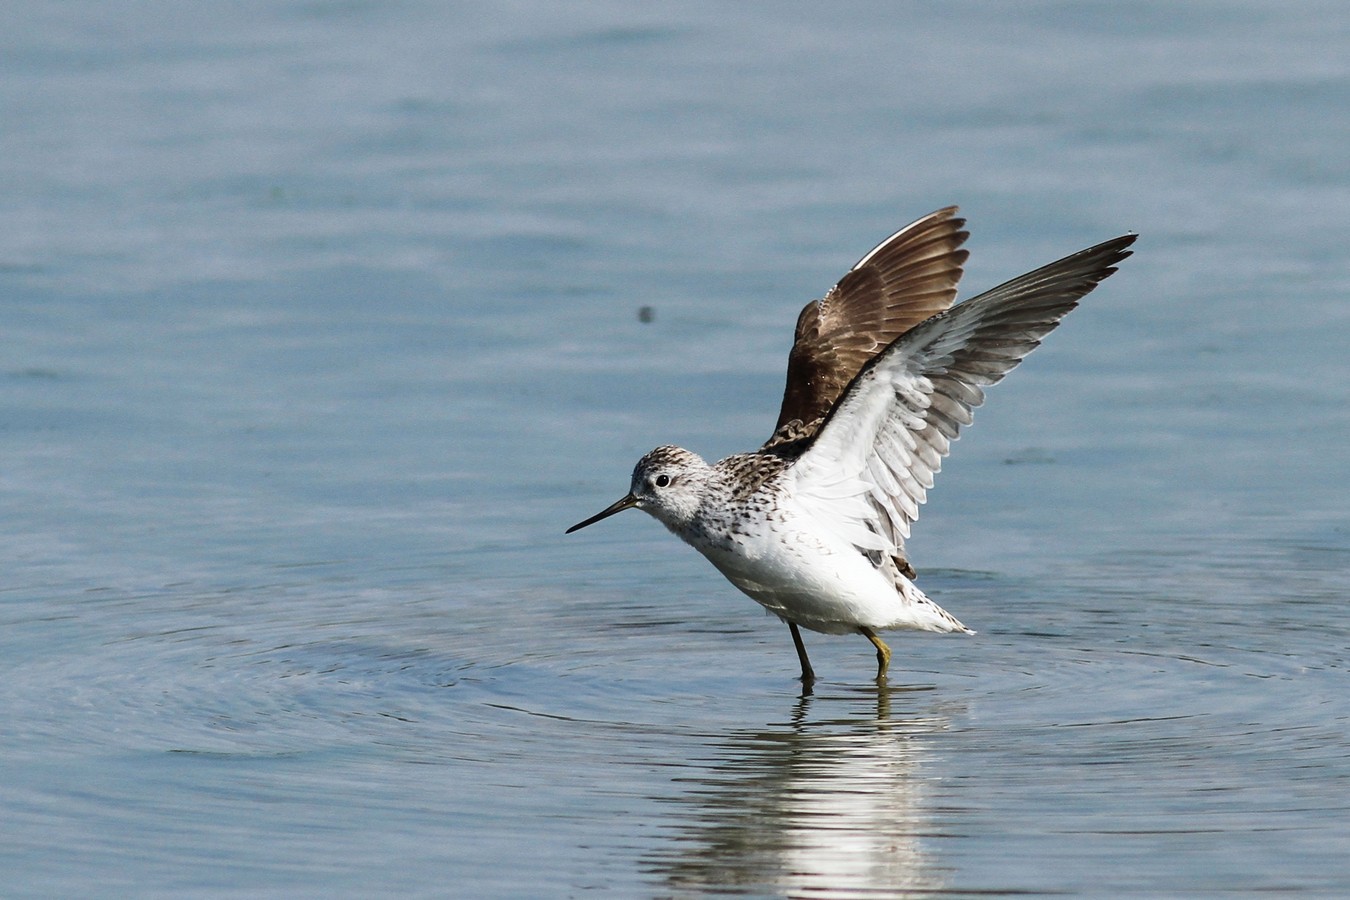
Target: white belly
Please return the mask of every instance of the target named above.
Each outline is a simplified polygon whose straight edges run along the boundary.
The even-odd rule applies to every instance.
[[[772,523],[758,536],[739,535],[740,541],[729,548],[697,547],[738,588],[778,616],[814,631],[837,634],[856,632],[861,625],[875,630],[899,628],[939,631],[965,630],[901,576],[899,589],[856,548],[827,534],[798,527],[790,520]]]

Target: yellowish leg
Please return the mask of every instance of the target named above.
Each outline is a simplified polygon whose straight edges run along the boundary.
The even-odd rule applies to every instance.
[[[789,626],[802,669],[801,680],[808,685],[815,680],[814,673],[809,661],[798,627],[794,622],[788,622]]]
[[[877,635],[873,630],[865,626],[860,626],[859,631],[876,647],[878,664],[877,681],[885,680],[891,656],[891,650]]]

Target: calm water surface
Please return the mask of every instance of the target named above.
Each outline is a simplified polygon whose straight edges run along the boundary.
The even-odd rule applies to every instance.
[[[26,3],[12,9],[0,40],[0,569],[0,892],[7,896],[512,896],[1343,895],[1350,892],[1350,397],[1347,393],[1350,193],[1350,16],[1339,3],[946,4],[940,7],[592,4],[575,10],[527,1],[474,9],[431,3]],[[1141,233],[1136,255],[1003,386],[950,460],[910,545],[925,588],[978,636],[895,635],[891,684],[877,688],[865,640],[806,635],[822,682],[803,697],[788,633],[648,518],[631,513],[564,539],[562,529],[620,496],[638,454],[671,441],[713,457],[758,445],[772,428],[795,313],[885,233],[948,202],[971,218],[967,294],[1128,229]]]

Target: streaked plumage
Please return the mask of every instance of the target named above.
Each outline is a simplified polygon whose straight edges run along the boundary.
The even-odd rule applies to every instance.
[[[733,455],[712,465],[681,447],[660,447],[643,456],[633,471],[630,493],[602,512],[568,529],[569,533],[632,506],[647,511],[710,560],[734,585],[789,624],[806,682],[814,678],[797,626],[824,633],[862,633],[877,647],[878,678],[884,678],[891,652],[875,633],[886,628],[971,633],[916,586],[903,546],[951,443],[984,399],[984,388],[1002,379],[1127,255],[1135,237],[1129,234],[1075,254],[951,307],[966,256],[964,222],[953,207],[936,212],[899,231],[864,257],[824,298],[807,305],[799,317],[782,409],[773,437],[756,452]]]

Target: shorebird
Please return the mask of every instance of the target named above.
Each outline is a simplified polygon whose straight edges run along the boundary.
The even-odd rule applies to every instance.
[[[863,634],[876,649],[878,682],[885,680],[892,652],[876,632],[893,629],[974,633],[919,590],[904,544],[951,443],[984,399],[984,388],[1001,380],[1127,255],[1136,235],[1126,234],[1069,256],[952,306],[967,255],[965,221],[949,206],[900,229],[863,257],[823,298],[807,304],[798,319],[781,410],[773,436],[756,451],[732,455],[710,466],[695,453],[675,446],[661,446],[641,457],[632,473],[629,493],[601,512],[567,529],[568,534],[629,508],[643,509],[706,557],[735,586],[788,624],[807,685],[815,678],[800,631]]]

